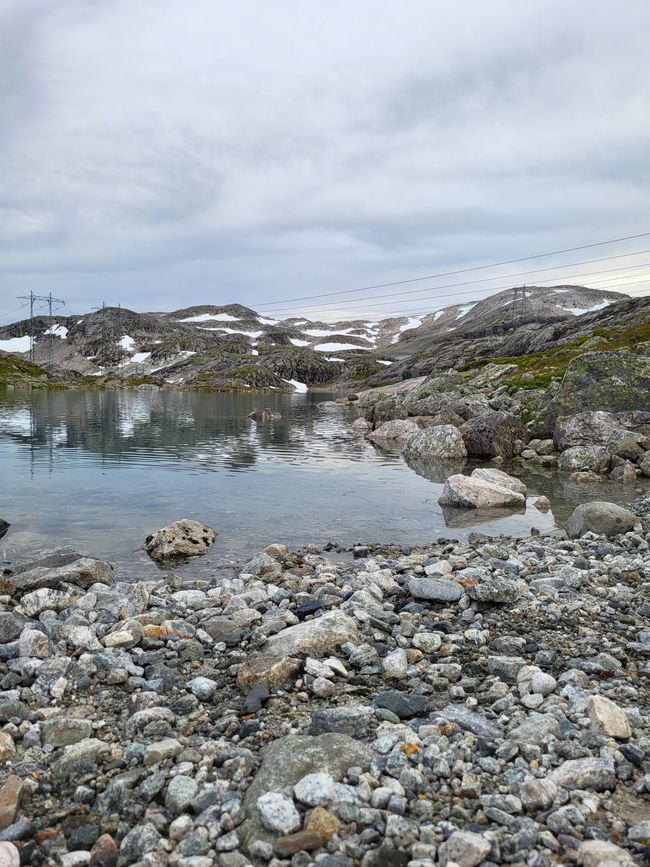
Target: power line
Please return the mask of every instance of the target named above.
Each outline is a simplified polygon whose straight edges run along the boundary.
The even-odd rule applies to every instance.
[[[32,290],[28,295],[22,296],[18,296],[19,300],[29,303],[30,312],[29,319],[29,361],[35,362],[35,345],[34,341],[35,335],[35,315],[34,317],[35,310],[39,304],[46,304],[49,312],[49,333],[50,339],[48,347],[48,363],[50,367],[53,363],[53,308],[57,306],[64,306],[66,301],[53,297],[51,291],[47,296],[35,294]]]
[[[337,312],[337,318],[341,318],[340,312],[353,314],[357,311],[380,307],[384,309],[388,306],[400,304],[400,310],[407,312],[408,308],[403,300],[397,300],[388,302],[374,301],[369,304],[359,304],[355,302],[340,302],[340,306],[331,305],[324,309],[320,307],[314,312],[310,314],[314,317],[318,316],[320,321],[324,321],[322,316],[318,315],[318,310],[322,310],[325,315],[331,310]],[[448,299],[463,298],[469,295],[475,296],[477,291],[492,293],[513,289],[512,284],[498,285],[478,290],[474,289],[462,292],[437,294],[428,298],[409,299],[414,303],[426,303],[429,299],[433,304],[442,299]],[[613,273],[622,270],[630,271],[634,268],[645,267],[650,267],[650,262],[646,262],[624,268],[602,269],[595,272],[565,275],[564,280],[583,280],[592,274],[599,275]],[[561,281],[557,281],[553,278],[543,278],[540,282],[549,282],[554,279],[554,285],[564,285]],[[438,287],[428,287],[427,291],[435,291],[440,288],[446,288],[442,286]],[[492,278],[495,279],[508,279],[514,275],[506,275],[502,278]],[[465,285],[462,283],[450,285]],[[308,310],[310,308],[300,308]],[[399,315],[398,311],[395,315]]]
[[[599,242],[518,258],[435,274],[366,286],[360,288],[327,293],[322,293],[277,301],[261,303],[254,305],[258,308],[271,306],[316,298],[336,296],[407,284],[424,280],[434,279],[507,265],[586,249],[590,249],[611,244],[650,236],[650,231]]]
[[[336,303],[342,307],[346,305],[353,309],[362,306],[356,302],[381,298],[401,298],[406,295],[411,296],[446,288],[454,288],[497,280],[502,280],[542,273],[549,271],[614,260],[630,256],[650,253],[650,249],[643,249],[628,253],[553,266],[491,277],[427,287],[420,289],[382,295],[366,296],[362,298],[341,301]],[[608,273],[618,270],[629,270],[640,267],[646,267],[646,262],[639,265],[627,265],[612,269],[602,269],[584,274],[570,275],[571,279],[580,279],[596,274]],[[319,305],[300,306],[300,311],[317,311],[321,309],[330,309],[332,304],[323,304]],[[433,297],[433,302],[439,298],[448,298],[473,294],[477,290],[472,290],[468,292],[450,293]],[[274,311],[276,315],[282,315],[283,311]],[[492,287],[487,287],[485,291],[489,291]],[[404,303],[396,301],[391,303]],[[377,306],[373,304],[364,306]],[[427,299],[416,299],[423,301]]]

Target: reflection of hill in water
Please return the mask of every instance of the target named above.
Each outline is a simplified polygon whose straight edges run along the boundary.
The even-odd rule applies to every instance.
[[[148,455],[155,459],[197,463],[206,469],[221,467],[234,470],[246,469],[257,463],[262,453],[275,453],[288,460],[322,456],[325,452],[344,455],[349,459],[360,460],[364,451],[364,442],[347,434],[341,413],[319,413],[315,406],[325,398],[318,395],[299,400],[289,395],[258,395],[155,391],[92,391],[33,392],[29,395],[5,396],[0,421],[0,433],[30,447],[36,454],[47,449],[76,449],[109,461],[141,461]],[[247,415],[258,406],[270,406],[282,413],[282,418],[267,422],[253,422]]]

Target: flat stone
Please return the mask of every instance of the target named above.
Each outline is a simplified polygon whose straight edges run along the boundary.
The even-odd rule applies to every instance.
[[[11,577],[17,592],[24,593],[38,589],[45,588],[56,589],[60,583],[72,584],[86,590],[95,583],[112,584],[114,579],[112,568],[107,562],[91,558],[79,558],[73,562],[56,568],[49,568],[42,566],[34,568]]]
[[[372,708],[365,706],[335,708],[323,707],[315,708],[312,713],[310,730],[309,735],[316,736],[328,733],[334,733],[359,738],[365,735],[372,716]]]
[[[526,485],[520,480],[499,469],[490,467],[475,468],[470,476],[503,487],[520,494],[526,495],[527,491]]]
[[[311,655],[329,651],[345,643],[360,644],[361,639],[354,620],[341,612],[335,610],[326,613],[320,617],[294,625],[285,629],[268,639],[265,652],[272,655],[290,657]]]
[[[429,601],[444,602],[455,602],[459,600],[463,594],[463,590],[461,586],[451,580],[426,576],[415,576],[409,581],[408,586],[409,593],[415,598]]]
[[[616,786],[616,779],[614,761],[609,758],[583,758],[566,761],[550,773],[549,777],[558,787],[562,787],[570,791],[574,789],[587,789],[597,791],[613,790]]]
[[[591,695],[587,703],[587,710],[591,724],[598,733],[620,740],[625,740],[631,737],[632,732],[626,716],[622,709],[612,701],[601,695]]]
[[[433,721],[437,723],[455,723],[461,728],[472,733],[478,737],[488,740],[493,740],[502,739],[504,735],[502,728],[498,725],[488,720],[484,717],[476,713],[472,713],[462,706],[449,705],[440,711],[436,711],[433,716]]]
[[[275,853],[282,858],[286,858],[300,851],[311,851],[321,848],[323,844],[323,837],[319,832],[306,829],[290,835],[279,838],[274,845]]]
[[[146,746],[144,757],[144,764],[148,767],[173,757],[182,752],[182,746],[176,739],[170,738],[166,738]]]
[[[610,864],[614,863],[623,864],[627,864],[632,867],[635,863],[631,853],[609,841],[603,840],[586,840],[581,843],[578,852],[578,857],[579,863],[585,867],[597,867],[605,863]]]
[[[85,719],[80,719],[69,717],[62,717],[44,721],[41,727],[41,736],[43,745],[49,745],[55,747],[63,747],[75,744],[90,737],[93,729],[92,721]]]
[[[409,694],[394,690],[389,690],[375,695],[375,703],[377,707],[384,708],[395,714],[401,719],[410,719],[414,717],[423,715],[428,707],[429,703],[429,699],[425,696],[417,694]]]
[[[461,474],[451,475],[445,482],[442,493],[438,499],[439,505],[466,508],[524,507],[525,503],[525,496],[502,486],[490,483],[478,478],[469,477]]]

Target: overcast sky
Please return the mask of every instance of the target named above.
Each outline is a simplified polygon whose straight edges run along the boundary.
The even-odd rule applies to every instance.
[[[71,311],[83,311],[103,300],[141,310],[171,309],[195,303],[260,304],[447,271],[650,231],[650,78],[648,56],[650,5],[646,0],[526,0],[400,0],[330,0],[325,4],[302,0],[108,0],[0,0],[0,322],[14,319],[15,296],[31,289],[65,298]],[[610,287],[615,277],[635,279],[634,292],[643,291],[645,255],[566,270],[566,275],[592,274],[581,282]],[[522,265],[486,272],[495,282],[404,297],[404,310],[436,309],[433,297],[534,281],[536,276],[507,280]],[[526,264],[530,269],[650,248],[649,238]],[[321,301],[323,318],[352,310],[366,316],[399,311],[395,303],[352,308],[356,294]],[[261,308],[288,315],[315,301]],[[410,287],[443,287],[463,275]]]

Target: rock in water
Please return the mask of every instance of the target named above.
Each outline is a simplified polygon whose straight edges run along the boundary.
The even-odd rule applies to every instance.
[[[562,453],[560,457],[558,466],[560,470],[568,472],[581,471],[587,471],[598,472],[608,469],[610,462],[610,455],[606,448],[602,446],[571,446]]]
[[[503,487],[525,496],[527,492],[527,487],[523,482],[498,469],[489,467],[477,468],[472,472],[471,477],[480,479],[489,483]]]
[[[505,413],[496,411],[481,415],[466,422],[460,429],[469,456],[485,458],[502,457],[508,459],[512,458],[517,451],[517,442],[527,443],[529,439],[529,432],[519,417]]]
[[[463,463],[467,457],[467,450],[460,432],[454,425],[444,424],[442,425],[434,425],[418,431],[415,436],[409,439],[406,445],[406,452],[410,455],[439,461],[456,462]]]
[[[7,532],[10,526],[11,526],[10,523],[2,519],[0,519],[0,538],[2,538]]]
[[[381,424],[373,431],[367,434],[367,439],[374,443],[397,448],[402,448],[413,438],[420,433],[421,429],[415,422],[409,419],[395,419]]]
[[[628,510],[618,505],[609,502],[593,501],[577,507],[565,525],[565,529],[569,538],[578,538],[589,532],[610,537],[632,531],[637,520],[636,516]]]
[[[282,414],[272,408],[267,407],[254,410],[248,417],[256,421],[270,421],[280,419],[282,418]]]
[[[449,477],[444,484],[443,491],[438,500],[440,505],[467,508],[489,508],[511,506],[525,506],[525,496],[505,487],[487,482],[477,478],[457,474]]]
[[[205,554],[216,539],[216,532],[211,528],[197,521],[188,519],[181,519],[161,529],[145,539],[145,549],[151,558],[161,564],[168,563],[172,564],[188,558]]]

